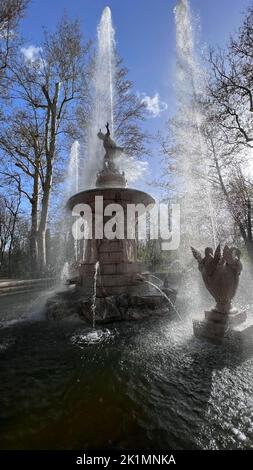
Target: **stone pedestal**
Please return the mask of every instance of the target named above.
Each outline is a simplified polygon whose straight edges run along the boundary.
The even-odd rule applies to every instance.
[[[115,169],[113,173],[108,171],[107,169],[103,169],[97,176],[96,187],[99,188],[125,188],[126,186],[126,180],[124,174],[121,173]]]
[[[253,322],[246,323],[247,317],[246,311],[235,312],[228,314],[221,313],[216,310],[205,311],[205,318],[202,320],[197,319],[193,319],[193,330],[196,337],[200,338],[204,338],[216,344],[221,344],[225,337],[231,336],[239,339],[246,335],[253,334]]]
[[[238,325],[234,326],[230,330],[230,337],[241,344],[246,345],[251,345],[252,347],[253,335],[253,322],[252,318],[250,321],[248,318],[248,320]]]

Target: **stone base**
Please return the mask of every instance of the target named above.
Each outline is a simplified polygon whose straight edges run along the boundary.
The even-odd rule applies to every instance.
[[[227,324],[225,323],[220,323],[207,320],[198,320],[194,319],[193,322],[193,327],[194,335],[198,338],[204,338],[216,344],[221,344],[225,336],[227,329]]]
[[[103,170],[97,175],[96,186],[98,188],[114,188],[116,187],[121,188],[125,188],[126,186],[126,181],[125,176],[118,171],[116,170],[113,172],[109,172],[105,170]]]
[[[136,275],[140,273],[144,268],[143,263],[137,262],[131,262],[119,263],[113,262],[115,263],[102,264],[97,277],[97,289],[96,293],[97,297],[107,297],[128,293],[129,289],[136,285]],[[87,263],[80,266],[80,277],[81,281],[80,284],[84,293],[88,296],[93,291],[94,281],[94,264],[87,264]]]
[[[212,310],[210,311],[205,311],[205,319],[212,322],[225,324],[225,323],[229,325],[236,325],[240,324],[246,320],[247,319],[247,315],[246,311],[239,311],[241,312],[235,311],[229,315],[225,315],[224,313],[219,312],[216,310]]]
[[[231,328],[230,332],[230,336],[232,339],[244,344],[248,344],[252,345],[253,339],[253,320],[248,320],[243,323],[232,328]]]
[[[118,294],[108,297],[96,299],[96,323],[101,324],[116,321],[135,320],[139,320],[156,315],[162,315],[170,313],[174,316],[174,311],[165,298],[161,295],[156,295],[152,292],[148,294],[133,292],[132,294]],[[47,301],[46,310],[46,316],[48,320],[65,320],[73,316],[92,324],[92,297],[85,296],[81,290],[75,289],[71,289],[66,291],[57,293]]]
[[[204,338],[216,344],[221,344],[225,338],[230,337],[240,339],[245,335],[247,336],[253,333],[253,321],[251,326],[247,321],[247,315],[246,311],[236,312],[226,315],[215,310],[210,311],[206,311],[204,320],[193,319],[193,327],[194,335],[199,338]]]

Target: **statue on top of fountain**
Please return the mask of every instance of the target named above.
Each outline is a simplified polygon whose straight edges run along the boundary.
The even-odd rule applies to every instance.
[[[115,187],[115,185],[121,187],[126,187],[126,182],[125,175],[119,171],[115,164],[115,158],[121,154],[124,150],[122,147],[118,147],[114,140],[112,139],[110,134],[109,123],[107,122],[106,126],[107,132],[104,134],[100,129],[97,135],[99,139],[103,141],[103,146],[106,152],[104,156],[103,165],[102,170],[98,173],[97,177],[96,186],[99,187],[103,186],[104,187]]]
[[[109,123],[107,122],[105,126],[107,130],[106,134],[103,133],[100,129],[97,135],[99,139],[103,140],[103,145],[106,152],[104,157],[105,161],[112,162],[115,157],[123,152],[125,150],[121,147],[118,147],[114,140],[112,139],[110,134]]]

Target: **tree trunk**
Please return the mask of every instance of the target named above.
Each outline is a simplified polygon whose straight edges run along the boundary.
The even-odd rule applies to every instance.
[[[55,153],[57,125],[57,107],[60,87],[60,83],[56,83],[53,101],[51,101],[46,87],[43,87],[42,90],[48,102],[48,111],[46,124],[45,141],[46,155],[47,163],[44,187],[43,188],[42,207],[38,234],[39,246],[39,263],[41,271],[45,270],[47,264],[46,253],[46,233],[48,218],[49,205],[51,192],[53,172],[53,165],[55,157]]]
[[[46,251],[46,257],[47,265],[52,263],[51,259],[52,261],[51,246],[51,235],[49,227],[48,229],[47,227],[45,235]]]
[[[253,241],[247,240],[246,244],[245,242],[247,253],[249,258],[251,271],[253,272]]]
[[[32,221],[31,225],[30,244],[30,259],[31,271],[35,274],[38,270],[38,255],[37,236],[38,216],[37,204],[32,203],[32,212],[31,217]]]
[[[47,264],[46,253],[46,233],[48,217],[48,214],[50,198],[52,182],[52,165],[50,160],[47,165],[47,171],[42,202],[41,216],[40,221],[38,233],[38,240],[39,262],[39,266],[41,271],[45,270]]]
[[[12,252],[13,247],[14,243],[15,230],[16,226],[17,219],[20,202],[21,199],[19,199],[19,203],[18,203],[16,211],[13,214],[13,221],[12,228],[10,234],[10,240],[8,252],[8,277],[11,277],[12,275]]]
[[[38,232],[38,214],[39,192],[39,155],[37,155],[35,163],[35,169],[33,185],[32,209],[31,212],[31,224],[30,247],[30,259],[31,271],[35,274],[37,273],[39,268],[38,257],[38,238],[37,240],[38,235],[37,230]]]

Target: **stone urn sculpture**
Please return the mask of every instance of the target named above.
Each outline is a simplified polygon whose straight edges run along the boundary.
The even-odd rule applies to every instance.
[[[240,274],[242,270],[242,264],[240,260],[240,250],[234,247],[230,248],[226,245],[222,252],[219,244],[214,254],[212,248],[206,248],[204,258],[196,249],[191,248],[194,257],[198,262],[198,267],[205,285],[207,289],[216,302],[215,308],[205,312],[205,321],[193,321],[194,330],[195,336],[204,336],[210,338],[219,338],[223,337],[231,324],[235,325],[242,322],[246,319],[246,312],[238,312],[232,305],[232,300],[236,293],[238,287]]]
[[[236,311],[232,307],[231,303],[236,293],[238,287],[240,274],[242,270],[242,265],[240,259],[240,250],[234,247],[230,248],[226,245],[223,250],[223,255],[221,252],[220,244],[216,250],[214,256],[212,248],[205,248],[205,255],[204,259],[199,252],[193,248],[192,249],[193,255],[198,262],[199,267],[205,286],[216,301],[216,307],[212,310],[226,314],[233,313]]]

